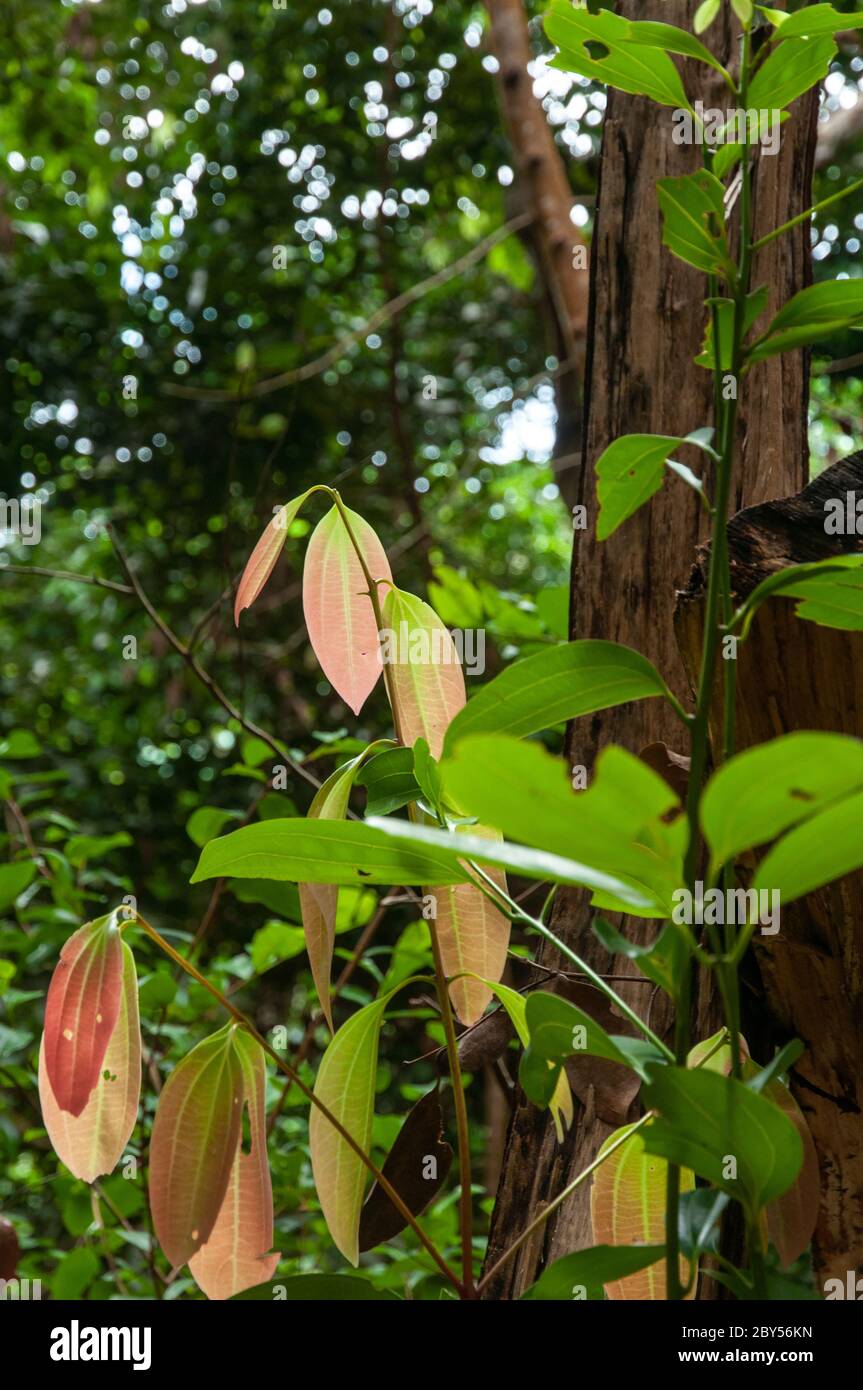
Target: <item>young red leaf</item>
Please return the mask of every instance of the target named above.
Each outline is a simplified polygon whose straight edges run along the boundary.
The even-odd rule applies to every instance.
[[[363,570],[351,539],[337,508],[333,507],[316,527],[307,549],[303,579],[303,608],[311,645],[326,677],[355,714],[359,713],[381,674],[377,623]],[[361,516],[344,508],[352,531],[373,581],[392,581],[387,557],[375,532]]]
[[[264,1055],[257,1041],[241,1029],[233,1034],[233,1043],[242,1073],[243,1099],[249,1118],[251,1146],[247,1154],[238,1143],[224,1199],[208,1240],[188,1262],[196,1282],[210,1300],[222,1300],[271,1279],[280,1258],[279,1252],[270,1253],[273,1240],[273,1198],[267,1152],[265,1101],[266,1073]]]
[[[229,1024],[196,1046],[172,1071],[158,1101],[150,1148],[150,1180],[151,1208],[156,1235],[167,1257],[175,1268],[183,1265],[209,1240],[223,1203],[240,1138],[243,1094],[243,1073],[231,1037],[236,1025]]]
[[[99,1078],[107,1049],[118,1019],[122,986],[123,958],[119,921],[115,912],[83,926],[65,942],[50,984],[46,1001],[43,1044],[46,1070],[57,1105],[74,1116],[81,1115]]]
[[[246,565],[236,594],[234,612],[234,624],[238,625],[241,612],[252,605],[266,584],[287,538],[288,529],[313,488],[288,502],[275,514],[261,535]]]
[[[457,651],[451,635],[432,608],[414,595],[393,587],[385,596],[383,607],[384,631],[381,638],[381,659],[388,665],[390,685],[396,706],[394,716],[400,741],[411,748],[421,736],[425,739],[433,758],[441,758],[446,727],[466,703],[464,679]]]
[[[123,942],[122,986],[118,1019],[106,1050],[99,1078],[82,1112],[77,1117],[60,1108],[52,1090],[45,1061],[44,1038],[40,1048],[38,1080],[43,1120],[51,1143],[59,1158],[76,1177],[88,1183],[112,1171],[123,1152],[137,1120],[141,1077],[141,1045],[135,965],[131,949]]]

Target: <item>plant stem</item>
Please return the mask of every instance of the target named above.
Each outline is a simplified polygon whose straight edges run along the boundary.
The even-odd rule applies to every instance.
[[[253,1036],[264,1052],[329,1122],[341,1137],[361,1160],[415,1234],[440,1271],[457,1290],[462,1298],[467,1296],[461,1281],[420,1226],[417,1220],[394,1187],[344,1126],[306,1084],[298,1074],[276,1051],[258,1031],[248,1017],[240,1010],[189,961],[168,942],[140,913],[136,913],[134,919],[141,928],[164,953],[194,979],[241,1025]]]
[[[508,1261],[563,1203],[568,1197],[638,1130],[652,1118],[655,1112],[648,1111],[612,1143],[569,1183],[525,1228],[512,1244],[508,1247],[483,1276],[477,1286],[477,1292],[481,1294],[484,1289]]]
[[[470,868],[487,884],[491,885],[506,905],[512,920],[520,920],[538,932],[554,947],[577,966],[579,971],[587,977],[651,1043],[670,1061],[674,1061],[674,1055],[645,1022],[607,983],[605,979],[595,971],[548,927],[543,921],[527,913],[507,894],[473,861],[468,861]]]
[[[859,179],[836,193],[822,200],[803,212],[766,234],[753,244],[752,251],[757,251],[771,242],[787,231],[791,230],[817,213],[858,191],[863,187],[863,179]]]

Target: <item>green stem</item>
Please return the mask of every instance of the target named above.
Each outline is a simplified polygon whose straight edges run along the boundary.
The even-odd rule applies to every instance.
[[[859,179],[836,193],[820,201],[808,209],[766,234],[753,244],[752,248],[753,252],[757,251],[782,235],[823,210],[863,188],[863,179]]]
[[[477,882],[476,886],[482,891],[484,883],[492,888],[509,910],[508,914],[512,920],[519,920],[534,929],[562,954],[578,967],[579,971],[587,977],[644,1036],[654,1046],[670,1061],[674,1060],[673,1054],[645,1022],[588,963],[579,956],[540,919],[528,914],[507,894],[474,861],[468,861],[470,869],[484,882]],[[487,893],[493,902],[498,903],[491,894]]]

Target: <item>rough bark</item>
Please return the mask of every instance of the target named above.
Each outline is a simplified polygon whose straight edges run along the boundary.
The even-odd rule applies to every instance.
[[[574,531],[571,636],[612,638],[645,652],[684,699],[691,688],[675,641],[673,621],[675,590],[684,585],[705,526],[695,495],[675,478],[610,540],[598,545],[593,536],[596,512],[593,468],[598,455],[616,436],[634,432],[685,433],[712,420],[710,375],[692,364],[705,330],[705,279],[660,248],[661,222],[654,183],[661,176],[693,172],[700,164],[700,150],[672,143],[671,111],[617,92],[610,93],[604,133],[592,254],[592,296],[586,374],[585,466],[579,478],[579,500],[587,510],[587,529]],[[807,475],[807,371],[802,352],[760,364],[747,380],[740,412],[740,450],[734,508],[801,489]],[[488,1264],[498,1257],[532,1216],[591,1161],[610,1129],[587,1107],[577,1106],[575,1123],[564,1145],[557,1145],[548,1118],[521,1098],[514,1115],[490,1235]],[[755,206],[756,236],[809,206],[816,117],[815,99],[803,99],[784,128],[780,154],[758,160]],[[679,723],[659,701],[647,701],[582,720],[568,732],[568,761],[591,768],[601,747],[614,741],[636,752],[657,741],[686,753]],[[547,1222],[542,1240],[512,1259],[488,1289],[490,1298],[516,1298],[547,1262],[590,1243],[588,1183]],[[801,228],[763,250],[756,259],[753,283],[769,285],[769,313],[809,281],[808,229]],[[558,893],[552,926],[599,970],[634,974],[628,962],[610,959],[591,935],[587,895],[576,890]],[[652,18],[690,27],[695,4],[682,0],[624,0],[618,11],[631,18]],[[652,1028],[667,1033],[671,1020],[663,997],[640,985],[617,985],[635,1007],[649,1009]],[[725,90],[714,86],[706,68],[686,63],[682,72],[691,99],[699,96],[709,105],[728,106]],[[703,1037],[717,1016],[711,989],[700,981],[693,1025]],[[729,61],[736,45],[726,10],[708,36],[715,51]],[[645,939],[653,929],[629,920],[623,929],[635,939]],[[557,965],[552,952],[542,952],[546,964]],[[702,470],[702,459],[685,459]]]
[[[571,461],[580,454],[582,443],[582,396],[589,299],[589,274],[585,242],[570,217],[574,200],[566,169],[541,103],[536,99],[528,66],[532,58],[527,16],[522,0],[486,0],[490,19],[490,46],[499,64],[498,83],[501,109],[516,168],[515,192],[519,209],[531,209],[535,219],[523,234],[534,256],[551,313],[546,316],[553,324],[552,347],[565,367],[556,379],[558,419],[555,455],[560,464],[558,481],[566,501],[572,506],[576,477]],[[584,254],[579,259],[574,254],[579,247]]]
[[[792,1090],[807,1119],[819,1159],[822,1204],[812,1252],[818,1283],[863,1266],[863,911],[863,874],[857,873],[781,910],[781,930],[776,937],[755,935],[753,944],[760,977],[749,980],[744,1027],[755,1055],[767,1059],[775,1045],[799,1036],[807,1049],[791,1074]],[[823,729],[859,736],[863,727],[863,646],[859,634],[834,631],[796,618],[792,601],[775,598],[761,609],[748,640],[738,648],[738,743],[741,749],[797,729]],[[863,537],[826,536],[824,500],[863,494],[863,453],[832,466],[799,495],[743,510],[730,522],[729,543],[733,587],[739,602],[767,575],[789,564],[818,560],[853,549],[863,550]],[[690,668],[697,661],[704,577],[703,560],[678,604],[677,623],[680,646]]]

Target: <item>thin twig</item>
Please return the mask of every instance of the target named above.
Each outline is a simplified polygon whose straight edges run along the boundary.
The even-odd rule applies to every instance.
[[[243,391],[190,387],[168,382],[161,387],[164,393],[176,397],[220,403],[259,397],[305,381],[324,372],[343,358],[351,347],[430,292],[456,277],[485,256],[495,245],[535,220],[533,213],[524,213],[504,224],[479,242],[456,261],[388,301],[359,326],[342,337],[322,355],[298,367],[257,383]]]

